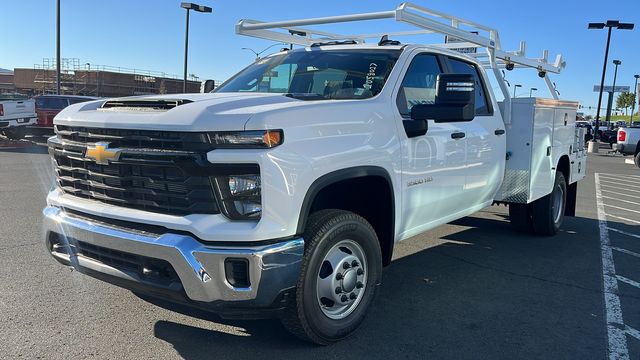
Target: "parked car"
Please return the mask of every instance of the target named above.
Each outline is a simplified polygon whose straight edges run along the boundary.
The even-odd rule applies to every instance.
[[[576,121],[576,128],[584,128],[585,130],[584,141],[585,143],[593,139],[593,126],[587,121]]]
[[[618,130],[619,129],[608,129],[601,132],[600,141],[603,142],[607,143],[611,146],[612,150],[614,148],[613,144],[615,144],[617,140]]]
[[[53,135],[54,131],[53,126],[53,119],[59,112],[68,106],[74,104],[98,99],[97,97],[70,95],[41,95],[35,97],[35,107],[37,115],[37,125],[29,127],[28,132],[33,135]]]
[[[0,132],[9,139],[17,140],[25,136],[26,132],[27,126],[35,124],[37,120],[37,116],[35,110],[35,101],[23,95],[17,94],[4,94],[0,96]]]
[[[615,126],[619,128],[620,127],[625,127],[627,126],[627,122],[623,120],[622,120],[615,122]]]
[[[636,166],[640,167],[640,127],[630,127],[626,128],[622,128],[618,129],[617,136],[617,142],[615,145],[614,149],[626,155],[632,155],[634,158],[634,162]]]

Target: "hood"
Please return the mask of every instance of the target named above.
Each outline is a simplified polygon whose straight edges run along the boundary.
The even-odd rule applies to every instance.
[[[290,98],[280,94],[254,93],[209,93],[207,94],[184,94],[141,96],[111,99],[105,99],[71,105],[60,112],[55,118],[54,123],[60,125],[105,128],[176,131],[221,131],[242,130],[252,115],[261,112],[274,110],[283,107],[302,105],[305,101]]]

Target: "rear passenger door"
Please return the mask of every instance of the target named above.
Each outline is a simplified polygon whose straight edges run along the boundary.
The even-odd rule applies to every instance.
[[[475,117],[472,121],[463,123],[467,141],[466,172],[464,191],[468,199],[469,207],[477,207],[492,201],[495,193],[500,185],[503,176],[506,151],[506,140],[505,127],[498,110],[494,108],[494,104],[487,87],[488,82],[476,64],[458,58],[448,57],[447,65],[449,72],[453,73],[473,75],[475,79]]]

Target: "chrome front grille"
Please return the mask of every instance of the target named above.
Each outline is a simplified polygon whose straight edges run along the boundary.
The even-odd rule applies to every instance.
[[[118,206],[174,215],[205,214],[215,214],[219,213],[216,199],[209,176],[212,169],[206,159],[206,153],[203,149],[211,148],[201,133],[150,132],[131,130],[78,128],[57,126],[58,136],[49,140],[49,151],[54,161],[58,185],[65,193]],[[117,148],[120,153],[116,160],[101,163],[86,155],[87,147],[104,142],[108,143],[110,148]]]

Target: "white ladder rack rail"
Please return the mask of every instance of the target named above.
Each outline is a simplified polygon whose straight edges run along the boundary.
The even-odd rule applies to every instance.
[[[306,46],[321,42],[352,40],[358,43],[364,43],[366,39],[380,39],[383,35],[398,36],[440,34],[454,38],[461,42],[434,45],[450,49],[465,48],[476,48],[478,52],[466,54],[478,59],[484,68],[492,70],[504,96],[504,109],[503,118],[506,124],[510,123],[511,107],[511,98],[508,87],[500,71],[503,68],[531,68],[537,70],[539,76],[543,78],[553,99],[558,100],[557,92],[547,73],[560,73],[566,64],[561,55],[557,55],[553,63],[549,63],[547,49],[543,53],[542,58],[529,58],[525,56],[525,42],[521,42],[518,51],[503,51],[497,30],[483,25],[413,4],[404,2],[400,4],[395,10],[356,14],[271,22],[264,22],[247,19],[240,20],[236,26],[237,34],[291,44]],[[417,27],[417,30],[382,33],[358,34],[339,34],[300,27],[381,19],[391,19]]]

